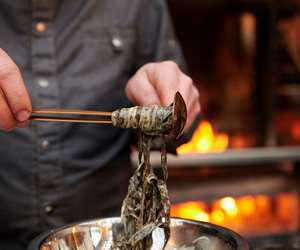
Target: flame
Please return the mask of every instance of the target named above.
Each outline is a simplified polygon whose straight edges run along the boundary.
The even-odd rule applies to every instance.
[[[225,197],[220,200],[220,206],[225,212],[225,213],[231,217],[237,216],[238,210],[235,199],[231,197]]]
[[[177,152],[180,154],[195,153],[220,152],[224,151],[228,146],[229,140],[228,135],[227,135],[223,133],[215,134],[213,130],[212,125],[207,121],[202,121],[194,133],[190,142],[184,144],[177,148]]]
[[[196,202],[190,201],[192,202],[187,202],[182,205],[178,205],[176,208],[176,205],[172,207],[172,212],[171,210],[172,216],[176,217],[187,218],[191,219],[196,220],[207,222],[209,221],[209,217],[207,212],[205,211],[206,209],[206,207],[204,203],[200,202]]]
[[[211,221],[214,223],[219,224],[223,224],[223,223],[225,219],[225,215],[223,211],[219,209],[216,209],[212,211],[211,214]]]
[[[264,194],[252,195],[247,195],[235,198],[228,196],[217,199],[210,203],[206,203],[202,201],[191,201],[172,205],[171,210],[171,216],[202,221],[209,222],[230,228],[233,230],[245,235],[256,235],[260,233],[264,234],[267,233],[284,232],[287,230],[296,230],[298,227],[298,199],[296,193],[279,193],[274,196],[269,196]]]
[[[250,196],[244,196],[246,197],[241,197],[238,201],[238,205],[240,212],[241,215],[246,216],[244,217],[250,216],[254,214],[256,210],[256,201],[254,197]],[[257,200],[259,203],[259,198]]]

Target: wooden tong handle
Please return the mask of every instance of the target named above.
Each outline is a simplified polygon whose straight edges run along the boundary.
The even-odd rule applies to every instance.
[[[32,120],[38,121],[61,122],[66,122],[87,123],[108,124],[112,124],[111,117],[111,112],[93,111],[76,110],[58,109],[36,109],[32,111],[32,114],[30,118]],[[80,116],[78,117],[71,117],[73,116]]]

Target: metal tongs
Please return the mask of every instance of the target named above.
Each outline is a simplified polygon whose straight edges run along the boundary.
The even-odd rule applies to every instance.
[[[95,111],[76,110],[62,109],[36,109],[32,111],[30,119],[34,121],[60,122],[88,123],[105,124],[112,125],[118,127],[122,127],[121,125],[113,122],[112,117],[122,109],[111,112]],[[172,109],[171,117],[172,121],[170,132],[169,134],[174,138],[178,139],[181,135],[183,131],[185,124],[187,116],[186,106],[184,100],[179,92],[176,92],[173,103],[168,107]],[[144,106],[140,108],[145,108]],[[163,106],[159,108],[164,108]]]

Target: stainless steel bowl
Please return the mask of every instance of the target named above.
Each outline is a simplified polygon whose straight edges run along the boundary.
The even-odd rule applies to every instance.
[[[119,218],[107,218],[88,221],[63,227],[43,234],[37,237],[30,245],[28,250],[103,250],[109,250],[113,244],[114,240],[120,236],[123,228]],[[233,231],[212,224],[175,218],[171,218],[171,235],[165,249],[168,250],[224,250],[248,250],[248,244],[243,238]],[[157,250],[162,248],[164,240],[164,235],[162,230],[158,229],[152,233],[153,243],[151,250]]]

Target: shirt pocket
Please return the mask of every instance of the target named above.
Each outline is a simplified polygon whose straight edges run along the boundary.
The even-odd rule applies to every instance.
[[[89,24],[82,27],[81,32],[82,35],[81,40],[83,46],[84,56],[84,60],[86,71],[99,70],[100,68],[114,71],[114,74],[122,74],[132,72],[134,68],[136,56],[136,31],[134,27],[106,26],[102,26]]]

